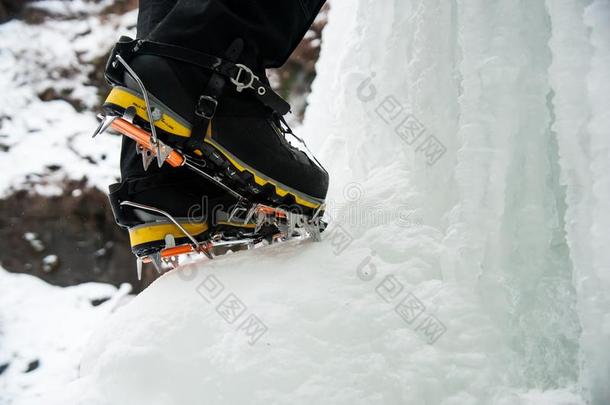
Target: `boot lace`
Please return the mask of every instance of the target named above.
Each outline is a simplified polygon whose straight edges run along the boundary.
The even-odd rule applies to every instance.
[[[286,121],[283,116],[274,112],[270,121],[281,142],[289,148],[293,154],[298,153],[304,154],[310,161],[315,162],[315,164],[325,172],[326,170],[312,153],[303,139],[294,133]],[[288,139],[289,136],[295,139],[303,148],[303,149],[295,147]]]

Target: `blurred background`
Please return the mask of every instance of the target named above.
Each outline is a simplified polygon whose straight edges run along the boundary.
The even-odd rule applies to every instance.
[[[0,267],[10,272],[32,274],[54,285],[67,286],[93,281],[118,285],[130,283],[134,292],[140,291],[156,278],[155,271],[146,271],[142,281],[137,281],[134,259],[130,252],[127,234],[115,225],[106,197],[106,186],[115,181],[118,175],[119,136],[107,133],[93,140],[90,136],[96,125],[95,117],[109,89],[103,77],[103,69],[111,47],[121,34],[135,36],[137,0],[95,0],[49,1],[0,0],[0,174]],[[291,124],[298,125],[302,121],[320,47],[320,34],[326,23],[327,5],[283,68],[267,72],[272,86],[292,103]]]

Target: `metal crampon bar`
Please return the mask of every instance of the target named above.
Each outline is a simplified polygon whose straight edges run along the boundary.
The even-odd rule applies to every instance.
[[[262,196],[252,193],[248,187],[227,180],[227,176],[210,169],[203,161],[194,161],[180,151],[169,146],[149,132],[134,124],[135,110],[128,107],[122,116],[99,116],[101,122],[94,136],[110,128],[135,141],[137,146],[136,150],[142,157],[142,163],[145,171],[155,158],[160,166],[166,163],[173,167],[187,167],[208,181],[220,187],[236,199],[237,203],[228,216],[228,221],[250,227],[251,231],[232,234],[221,232],[211,234],[206,240],[199,240],[192,235],[174,218],[167,212],[154,207],[129,201],[122,201],[121,205],[159,215],[175,226],[186,239],[187,243],[176,244],[175,237],[166,234],[164,247],[137,257],[138,277],[141,277],[142,263],[152,263],[158,272],[177,267],[179,263],[179,258],[185,255],[203,254],[209,259],[232,250],[250,249],[262,245],[268,245],[295,239],[311,239],[317,241],[326,224],[321,220],[324,210],[323,205],[311,213],[305,214],[292,206],[273,205],[274,201],[267,200]],[[269,229],[274,230],[270,235]]]
[[[174,237],[166,237],[164,247],[154,252],[137,257],[137,264],[138,278],[141,278],[142,263],[152,263],[158,273],[162,273],[166,270],[178,267],[181,257],[188,255],[205,255],[208,259],[212,259],[229,251],[251,249],[259,246],[276,244],[294,240],[303,240],[309,238],[318,240],[325,223],[314,224],[307,218],[279,209],[258,204],[253,205],[249,210],[245,210],[241,207],[235,207],[229,218],[235,220],[243,221],[243,224],[250,224],[254,225],[251,232],[234,235],[229,235],[222,232],[215,233],[205,240],[199,241],[185,229],[178,221],[165,211],[149,206],[128,201],[123,201],[122,205],[129,206],[162,215],[177,226],[189,241],[183,244],[176,245]],[[272,225],[276,231],[272,234],[260,233],[262,227]]]

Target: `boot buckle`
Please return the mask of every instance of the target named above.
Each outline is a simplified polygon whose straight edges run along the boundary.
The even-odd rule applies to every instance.
[[[203,118],[208,120],[212,119],[215,114],[216,109],[219,102],[213,97],[205,95],[200,96],[200,97],[195,110],[195,114]]]
[[[253,85],[254,81],[259,79],[253,72],[250,68],[242,64],[236,64],[235,66],[239,68],[239,69],[235,77],[230,78],[231,81],[236,87],[237,92],[241,92],[243,89],[252,88],[253,90],[254,86]],[[240,80],[243,72],[245,72],[250,76],[242,82]]]

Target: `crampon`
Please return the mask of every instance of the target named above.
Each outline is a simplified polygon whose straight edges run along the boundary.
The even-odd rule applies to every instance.
[[[145,169],[156,159],[159,165],[167,164],[174,168],[186,167],[201,176],[203,180],[211,182],[223,189],[238,202],[216,217],[208,218],[205,223],[194,223],[191,218],[187,222],[155,207],[126,200],[118,201],[119,207],[112,205],[116,218],[118,209],[128,208],[156,217],[154,222],[141,225],[147,233],[154,232],[170,225],[178,234],[170,232],[154,243],[142,243],[133,248],[139,237],[140,227],[129,228],[133,251],[137,259],[138,278],[141,278],[143,263],[151,263],[159,274],[178,267],[183,257],[199,255],[212,259],[227,252],[250,249],[261,246],[294,240],[311,239],[318,242],[326,224],[322,219],[324,212],[324,205],[306,212],[296,204],[284,204],[269,194],[261,193],[257,184],[249,176],[243,176],[230,166],[224,165],[216,159],[203,157],[195,160],[178,150],[167,145],[146,129],[134,124],[135,110],[128,107],[122,116],[110,115],[99,115],[100,124],[93,136],[110,128],[136,142]],[[192,230],[198,228],[197,234]]]

